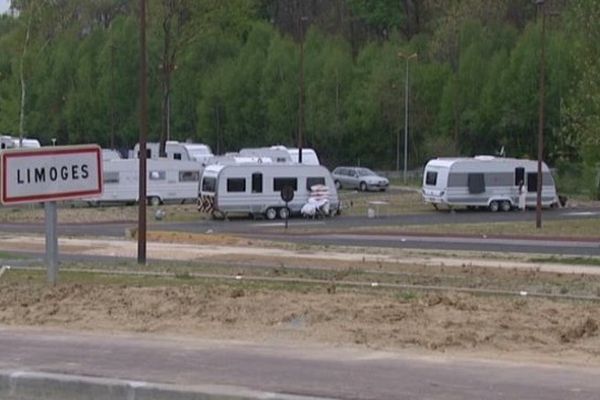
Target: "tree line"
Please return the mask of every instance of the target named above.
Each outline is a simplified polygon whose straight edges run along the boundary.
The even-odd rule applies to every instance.
[[[540,58],[543,40],[545,50],[544,157],[552,165],[585,165],[591,172],[600,159],[600,3],[594,0],[546,0],[542,7],[528,0],[148,0],[148,41],[150,140],[190,140],[209,144],[216,153],[272,144],[297,145],[299,126],[303,131],[303,146],[315,148],[328,166],[357,163],[383,169],[396,168],[398,138],[402,157],[406,106],[408,110],[408,166],[417,169],[431,157],[498,153],[502,148],[507,156],[536,158],[539,115]],[[131,148],[138,138],[138,0],[12,0],[12,12],[0,18],[0,133],[33,137],[48,145],[54,137],[58,144],[98,143],[104,147]],[[541,29],[541,12],[545,12],[545,33]],[[409,103],[403,103],[407,86]]]

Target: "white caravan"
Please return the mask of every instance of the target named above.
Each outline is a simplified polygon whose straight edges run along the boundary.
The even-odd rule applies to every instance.
[[[302,148],[302,164],[313,165],[320,165],[319,159],[314,149],[308,148]],[[284,150],[288,152],[291,158],[291,161],[295,163],[299,163],[299,148],[287,148],[281,145],[277,145],[275,146],[271,146],[271,149],[276,150]]]
[[[226,153],[225,155],[215,156],[208,159],[205,164],[206,166],[211,165],[225,165],[245,163],[247,164],[262,163],[273,163],[272,159],[268,157],[260,156],[242,156],[238,153]]]
[[[313,149],[309,148],[302,148],[302,164],[311,165],[320,165],[318,157],[316,153]],[[291,157],[293,162],[298,163],[299,161],[299,148],[287,148],[288,151]]]
[[[239,156],[244,157],[249,157],[268,158],[271,162],[280,163],[293,163],[292,158],[289,152],[285,147],[280,147],[274,146],[272,147],[248,148],[244,148],[239,151]]]
[[[23,148],[41,148],[40,143],[37,139],[33,139],[23,138],[21,146],[19,137],[4,136],[0,136],[0,149],[9,149],[22,147]]]
[[[333,214],[339,212],[339,201],[336,189],[330,173],[325,167],[312,165],[271,163],[237,163],[226,165],[210,165],[205,168],[202,178],[198,203],[198,211],[210,213],[215,217],[226,217],[228,213],[247,213],[251,215],[261,214],[271,220],[278,217],[284,219],[291,214],[298,214],[307,202],[313,186],[324,185],[327,189],[330,213]],[[294,198],[287,206],[281,197],[281,191],[285,186],[291,186],[294,190]]]
[[[108,149],[102,148],[102,153],[103,161],[106,161],[118,159],[122,159],[121,155],[117,150],[113,149]]]
[[[205,164],[207,160],[213,156],[213,153],[208,145],[197,143],[183,143],[176,141],[167,141],[165,144],[166,158],[175,160],[192,161],[196,161]],[[159,153],[160,143],[156,142],[147,142],[147,159],[159,159]],[[139,144],[138,142],[130,153],[129,158],[139,158]]]
[[[424,201],[436,207],[443,205],[450,208],[464,206],[469,208],[476,207],[486,207],[493,211],[503,210],[508,211],[517,207],[521,187],[525,194],[525,203],[527,207],[535,207],[537,200],[537,161],[508,158],[499,158],[491,156],[477,156],[473,158],[438,158],[428,161],[424,171],[422,193]],[[558,205],[558,200],[554,180],[547,166],[543,162],[542,167],[542,205],[546,207]]]
[[[183,161],[169,160],[164,159],[147,159],[147,199],[150,205],[158,205],[165,202],[183,202],[187,200],[195,201],[198,196],[198,184],[200,176],[200,165],[194,161]],[[139,159],[112,159],[103,161],[103,176],[104,188],[102,196],[86,200],[91,204],[108,203],[136,203],[139,198]]]

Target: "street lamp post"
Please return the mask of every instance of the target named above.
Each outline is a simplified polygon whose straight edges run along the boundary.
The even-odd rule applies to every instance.
[[[408,146],[408,118],[409,84],[409,60],[417,57],[417,53],[405,54],[399,51],[398,56],[404,58],[406,62],[405,73],[405,102],[404,134],[404,158],[403,181],[406,185],[407,177],[407,168]],[[399,171],[399,160],[400,146],[399,129],[397,132],[396,160],[396,170]]]

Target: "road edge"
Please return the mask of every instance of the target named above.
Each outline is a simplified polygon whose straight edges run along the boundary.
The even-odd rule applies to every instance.
[[[324,398],[259,391],[241,387],[217,385],[179,385],[96,377],[14,370],[0,370],[0,398],[8,400],[31,400],[35,399],[54,400],[78,400],[83,397],[98,400],[156,400],[160,399],[179,400],[329,400]]]

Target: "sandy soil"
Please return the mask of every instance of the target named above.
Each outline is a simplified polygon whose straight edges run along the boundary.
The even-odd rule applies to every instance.
[[[526,358],[530,360],[593,365],[600,365],[600,308],[595,301],[554,300],[519,296],[502,296],[462,294],[452,291],[428,292],[366,288],[360,289],[337,285],[261,284],[243,279],[227,282],[203,279],[139,280],[133,283],[81,280],[48,288],[38,274],[22,272],[16,280],[10,271],[0,278],[0,324],[41,326],[98,331],[141,332],[162,335],[187,335],[204,338],[239,339],[263,342],[325,343],[335,346],[360,346],[389,350],[400,349],[467,354],[478,357]],[[415,257],[399,262],[400,254],[366,254],[356,251],[315,253],[305,250],[288,251],[286,258],[268,248],[216,236],[212,245],[196,245],[149,243],[157,253],[169,258],[174,254],[193,260],[208,256],[225,260],[267,260],[284,265],[316,265],[327,268],[351,270],[355,268],[387,270],[397,274],[399,282],[403,282],[401,276],[418,276],[419,282],[444,284],[445,277],[461,277],[461,285],[476,285],[485,282],[502,282],[516,289],[520,284],[564,286],[568,291],[585,284],[600,289],[600,278],[580,271],[544,272],[533,266],[512,269],[511,261],[503,261],[505,268],[497,268],[485,261],[450,259],[438,265],[419,263]],[[62,251],[105,253],[111,250],[119,255],[136,247],[132,241],[96,241],[72,239],[61,244]],[[33,246],[39,238],[15,239]],[[0,242],[9,247],[15,245],[5,236]],[[170,233],[164,240],[181,241]]]
[[[527,354],[537,361],[541,359],[582,364],[600,364],[599,308],[594,304],[528,299],[485,297],[451,293],[445,293],[405,296],[389,293],[376,295],[352,290],[272,290],[241,282],[235,286],[222,284],[159,286],[92,284],[63,284],[50,288],[38,282],[0,283],[0,324],[46,326],[97,331],[131,331],[165,335],[173,334],[207,338],[252,340],[262,342],[320,342],[336,346],[359,345],[379,349],[397,349],[416,348],[434,351],[490,355],[511,358]]]

